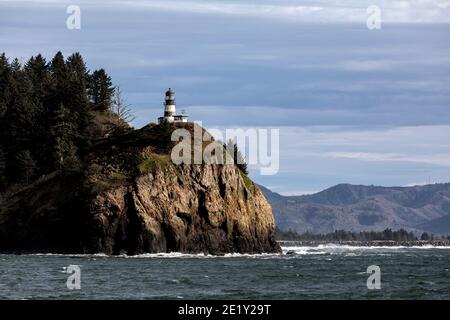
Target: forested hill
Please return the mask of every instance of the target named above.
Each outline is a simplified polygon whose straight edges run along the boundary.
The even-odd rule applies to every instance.
[[[401,228],[418,233],[427,232],[446,235],[450,233],[450,183],[408,187],[388,187],[341,184],[311,195],[295,196],[283,196],[273,192],[264,187],[260,187],[266,197],[271,204],[277,225],[282,231],[291,229],[301,233],[308,231],[322,234],[342,230],[359,232],[364,231],[382,231],[388,228],[396,230]]]
[[[27,184],[37,178],[59,169],[77,168],[80,153],[89,147],[92,141],[113,131],[127,128],[126,120],[130,115],[120,96],[120,89],[113,86],[112,81],[104,69],[89,71],[80,53],[75,53],[65,59],[60,51],[49,62],[40,54],[32,57],[22,65],[18,59],[9,60],[3,52],[0,58],[0,192],[13,185]],[[94,126],[99,120],[102,126]],[[119,110],[116,114],[112,110]]]

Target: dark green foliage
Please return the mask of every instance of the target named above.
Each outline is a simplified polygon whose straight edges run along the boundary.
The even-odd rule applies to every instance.
[[[335,232],[326,234],[315,234],[307,232],[300,234],[292,230],[283,231],[276,227],[276,238],[280,240],[312,241],[415,241],[417,238],[414,233],[401,229],[394,231],[390,229],[386,229],[380,232],[374,231],[370,231],[354,232],[342,230],[336,230]],[[424,241],[429,239],[420,239]]]
[[[22,69],[20,64],[16,58],[10,66],[8,82],[6,92],[7,90],[6,110],[1,121],[2,123],[2,146],[5,153],[7,180],[18,179],[22,181],[27,180],[33,177],[29,174],[25,180],[22,175],[23,171],[21,167],[22,163],[19,161],[24,155],[29,153],[33,144],[32,137],[34,126],[34,119],[36,115],[36,111],[33,105],[31,96],[33,91],[32,84],[26,73]]]
[[[28,184],[33,176],[35,172],[36,168],[36,163],[32,156],[30,151],[28,150],[22,150],[24,151],[20,151],[17,155],[17,159],[16,159],[19,166],[19,177],[20,181],[22,181]]]
[[[0,119],[3,119],[3,117],[7,109],[7,103],[9,99],[9,91],[10,74],[11,72],[8,61],[4,53],[0,56]]]
[[[114,90],[110,78],[102,68],[90,75],[81,55],[77,52],[65,59],[59,51],[49,63],[42,55],[33,56],[22,66],[17,59],[11,61],[6,58],[5,54],[0,54],[0,191],[11,185],[28,183],[55,170],[74,169],[79,165],[79,154],[89,146],[86,130],[92,120],[92,110],[108,110]]]
[[[6,167],[5,156],[2,148],[0,145],[0,190],[2,190],[6,185]]]
[[[89,100],[87,94],[87,90],[89,74],[88,73],[83,59],[79,53],[75,53],[67,59],[67,70],[69,74],[68,85],[68,92],[70,99],[65,102],[65,106],[69,109],[70,113],[75,117],[75,122],[78,129],[77,132],[82,132],[87,126],[91,120],[89,112]],[[80,139],[82,135],[79,135],[75,138]]]
[[[251,180],[244,172],[240,170],[240,173],[244,183],[248,190],[254,195],[256,194],[256,190],[257,190],[255,185]]]
[[[169,153],[172,148],[173,144],[171,140],[171,137],[173,129],[172,124],[165,120],[163,120],[155,129],[157,135],[159,140],[158,147],[162,153]]]
[[[7,185],[6,158],[4,147],[5,147],[5,142],[7,138],[6,117],[7,107],[9,99],[10,67],[7,58],[4,53],[0,57],[0,143],[1,141],[0,149],[0,191]]]
[[[140,174],[143,175],[150,173],[154,173],[156,169],[157,170],[160,170],[170,166],[171,162],[169,155],[162,154],[152,154],[152,155],[145,159],[144,158],[140,164],[139,162],[138,169]]]
[[[423,232],[420,238],[420,240],[430,240],[430,237],[428,233],[427,232]]]
[[[244,157],[240,151],[238,147],[234,142],[234,141],[230,139],[224,147],[227,151],[229,155],[233,157],[235,165],[246,175],[248,175],[248,171],[247,164]]]
[[[53,163],[57,166],[53,169],[61,169],[76,162],[76,149],[74,143],[76,135],[76,123],[71,121],[71,112],[61,103],[54,113],[54,118],[53,125],[51,129],[51,134],[53,150],[52,151]]]
[[[93,73],[89,78],[89,93],[91,105],[93,110],[100,111],[104,111],[109,110],[112,100],[113,95],[115,90],[112,84],[111,78],[107,74],[104,69],[100,69],[93,72]]]

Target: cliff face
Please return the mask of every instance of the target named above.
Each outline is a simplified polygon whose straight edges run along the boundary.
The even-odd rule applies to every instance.
[[[128,140],[104,145],[100,156],[98,151],[88,154],[83,172],[61,172],[50,175],[23,189],[4,197],[0,211],[0,251],[25,252],[39,252],[129,254],[137,254],[149,252],[181,252],[221,254],[233,252],[246,253],[276,252],[280,250],[274,238],[274,220],[270,206],[259,189],[233,165],[173,165],[167,155],[158,154],[141,132],[136,136],[140,138],[131,148]],[[131,174],[132,169],[139,168],[139,174]]]
[[[91,208],[98,234],[94,247],[96,251],[115,253],[122,251],[129,253],[177,251],[186,252],[204,252],[215,253],[238,252],[272,252],[277,248],[273,236],[274,221],[270,206],[258,189],[254,194],[246,187],[237,169],[232,166],[216,166],[212,165],[200,166],[184,165],[176,168],[170,167],[138,178],[132,186],[122,186],[106,192],[99,193],[92,203]]]

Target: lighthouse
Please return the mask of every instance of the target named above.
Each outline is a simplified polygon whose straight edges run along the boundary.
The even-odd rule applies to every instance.
[[[187,122],[188,117],[189,116],[183,113],[179,115],[176,114],[176,110],[175,93],[172,89],[173,88],[169,88],[166,92],[165,94],[164,107],[164,116],[158,118],[158,122],[161,123],[164,121],[166,121],[170,123],[175,122]]]

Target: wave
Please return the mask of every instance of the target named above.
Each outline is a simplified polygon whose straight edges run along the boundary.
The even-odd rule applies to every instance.
[[[271,257],[278,256],[281,254],[268,253],[256,254],[252,254],[230,253],[222,255],[215,255],[200,253],[193,254],[189,253],[175,252],[171,252],[169,253],[147,253],[135,255],[128,255],[124,254],[118,255],[109,255],[101,253],[93,254],[69,254],[47,253],[19,254],[22,256],[47,257],[91,258],[93,259],[100,258],[117,258],[132,259],[155,258],[233,258],[246,257],[250,258],[263,257]],[[9,255],[11,254],[0,254],[0,257]]]
[[[131,259],[150,258],[240,258],[244,257],[249,258],[268,258],[281,255],[281,254],[268,253],[256,254],[229,253],[222,255],[215,255],[199,253],[197,254],[193,254],[177,252],[172,252],[168,253],[148,253],[136,255],[119,255],[114,257]]]
[[[63,257],[99,259],[106,258],[141,259],[150,258],[167,258],[171,259],[184,258],[190,258],[194,259],[203,258],[251,258],[268,259],[278,257],[293,255],[327,255],[342,254],[346,256],[357,256],[366,253],[375,253],[380,255],[387,254],[392,254],[417,250],[428,250],[432,249],[443,250],[450,250],[450,246],[435,246],[431,245],[417,246],[357,246],[334,244],[322,244],[315,246],[297,246],[293,245],[287,246],[282,246],[282,254],[272,253],[252,254],[230,253],[223,255],[214,255],[199,253],[194,254],[177,252],[163,253],[149,253],[134,255],[107,255],[102,253],[92,254],[68,254],[46,253],[24,254],[21,256],[52,257]],[[0,253],[0,257],[6,255]]]
[[[367,250],[380,249],[390,249],[394,250],[403,249],[450,249],[450,246],[437,246],[426,244],[428,245],[418,246],[358,246],[344,245],[329,243],[331,244],[323,244],[316,246],[319,248],[339,248],[351,250],[354,249],[358,250],[362,250],[367,249]]]
[[[282,246],[283,254],[310,255],[337,254],[343,254],[347,256],[354,256],[359,254],[357,253],[375,253],[382,254],[387,252],[389,253],[414,251],[415,250],[426,250],[433,249],[446,250],[450,250],[450,246],[435,246],[431,245],[417,246],[357,246],[333,244],[323,244],[315,246]]]

